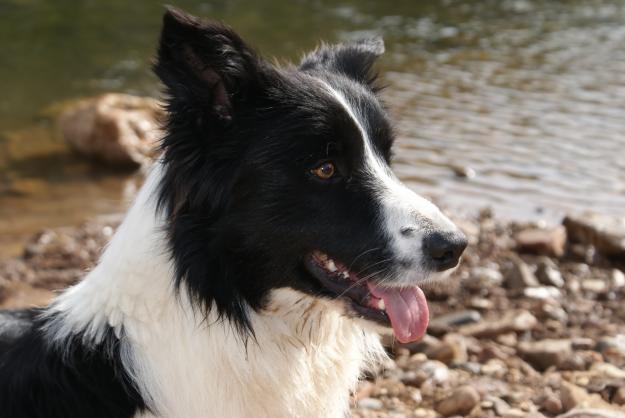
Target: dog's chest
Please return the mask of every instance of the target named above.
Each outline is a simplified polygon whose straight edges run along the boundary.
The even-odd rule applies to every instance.
[[[129,335],[134,342],[133,361],[144,393],[162,417],[178,418],[213,417],[286,417],[343,417],[349,409],[349,392],[355,385],[368,360],[381,354],[378,340],[335,312],[329,312],[315,300],[295,301],[302,299],[291,293],[278,294],[281,304],[267,315],[257,314],[252,318],[257,341],[250,338],[246,342],[232,330],[227,321],[208,321],[209,326],[189,320],[188,313],[183,311],[171,312],[151,332],[145,332],[145,327],[136,327],[143,332]],[[140,418],[152,418],[151,414],[142,414]]]

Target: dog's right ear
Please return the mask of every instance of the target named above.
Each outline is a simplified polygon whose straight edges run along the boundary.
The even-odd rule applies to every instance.
[[[205,22],[178,9],[168,6],[164,17],[157,57],[153,70],[166,86],[170,104],[175,103],[184,108],[185,112],[203,120],[216,120],[222,123],[227,123],[234,117],[237,106],[245,97],[255,80],[257,74],[259,62],[255,54],[232,29],[222,24],[214,22]]]

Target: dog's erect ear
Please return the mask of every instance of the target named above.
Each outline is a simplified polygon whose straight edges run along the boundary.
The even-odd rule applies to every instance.
[[[378,37],[350,43],[335,45],[323,45],[313,52],[307,55],[302,61],[299,68],[304,71],[311,70],[320,70],[324,69],[343,74],[359,82],[371,85],[376,78],[376,74],[372,72],[372,67],[377,58],[384,53],[385,47],[382,38]]]
[[[231,119],[238,100],[242,100],[257,74],[258,60],[254,53],[233,30],[222,24],[214,22],[204,22],[173,7],[168,7],[163,19],[163,26],[154,71],[167,87],[170,99],[184,103],[186,111],[198,110],[202,115],[226,121]]]

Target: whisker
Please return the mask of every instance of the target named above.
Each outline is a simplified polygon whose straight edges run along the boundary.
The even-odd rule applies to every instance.
[[[375,247],[364,251],[354,258],[350,264],[348,268],[348,270],[352,270],[351,269],[357,260],[362,256],[370,252],[380,249],[382,247]]]

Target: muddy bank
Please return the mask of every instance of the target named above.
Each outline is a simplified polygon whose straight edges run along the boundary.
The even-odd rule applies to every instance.
[[[379,374],[362,382],[354,395],[353,413],[355,417],[428,417],[451,416],[491,417],[591,416],[604,417],[625,416],[625,308],[622,301],[625,294],[624,256],[613,252],[620,242],[613,227],[603,230],[598,222],[579,219],[553,228],[500,222],[484,211],[478,219],[457,221],[469,235],[471,243],[461,266],[448,282],[424,289],[428,293],[432,318],[427,337],[417,343],[401,346],[387,340],[392,359]],[[119,220],[110,220],[69,228],[42,231],[31,239],[21,256],[0,261],[0,307],[9,308],[46,304],[54,295],[54,291],[76,282],[93,266],[102,248],[112,235]],[[608,239],[612,245],[606,254],[601,243]]]

